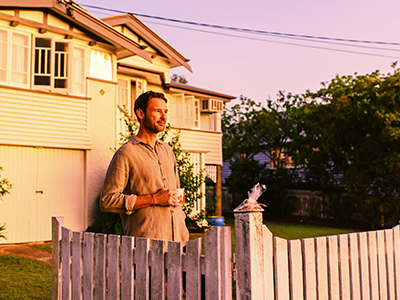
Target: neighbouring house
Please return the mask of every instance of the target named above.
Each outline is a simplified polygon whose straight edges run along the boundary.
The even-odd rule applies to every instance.
[[[221,183],[222,149],[220,117],[224,104],[235,97],[169,81],[171,68],[182,66],[190,70],[188,60],[132,15],[128,14],[98,19],[72,1],[43,0],[39,1],[3,0],[0,6],[0,163],[4,170],[3,174],[13,185],[12,193],[0,204],[0,223],[6,223],[8,240],[0,242],[14,243],[51,240],[51,216],[64,216],[66,226],[74,230],[84,231],[90,223],[108,164],[113,154],[112,149],[119,146],[119,134],[123,129],[118,106],[124,106],[132,112],[133,102],[139,94],[148,90],[164,92],[169,100],[170,120],[173,131],[180,129],[182,149],[189,153],[198,170],[206,167],[211,178]],[[203,207],[205,200],[201,199],[197,205],[198,210]]]

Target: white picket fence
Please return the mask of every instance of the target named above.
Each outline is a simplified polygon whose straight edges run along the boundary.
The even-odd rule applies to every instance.
[[[262,224],[262,214],[257,212],[235,214],[235,263],[231,258],[231,227],[212,227],[206,232],[204,241],[205,255],[201,255],[201,239],[187,241],[185,254],[182,243],[131,237],[77,232],[73,232],[62,226],[62,218],[53,218],[53,299],[151,299],[183,299],[182,286],[183,271],[186,273],[186,299],[228,300],[232,299],[232,275],[236,284],[236,299],[281,299],[362,300],[389,300],[400,299],[400,233],[399,226],[387,230],[373,231],[288,241],[272,235],[266,226]],[[205,275],[205,293],[201,295],[201,274]]]

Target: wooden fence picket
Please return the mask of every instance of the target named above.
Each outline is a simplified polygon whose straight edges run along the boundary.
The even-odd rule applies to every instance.
[[[135,258],[135,263],[136,269],[135,267],[136,279],[136,300],[145,300],[149,299],[149,259],[150,241],[148,238],[138,237],[134,240],[136,241]]]
[[[274,237],[274,253],[275,253],[274,257],[275,279],[275,294],[277,300],[289,300],[290,296],[289,285],[289,276],[288,253],[288,244],[287,240],[278,237]]]
[[[72,287],[73,288],[72,295],[72,300],[82,300],[82,232],[73,232],[72,245]]]
[[[371,231],[367,233],[369,249],[369,255],[370,277],[370,292],[371,300],[379,300],[379,289],[378,268],[378,264],[377,243],[377,238],[376,231]]]
[[[393,230],[391,229],[386,229],[388,230],[384,230],[385,235],[386,253],[386,258],[387,272],[386,276],[388,281],[388,299],[391,300],[395,300],[395,286],[394,265],[394,258],[393,237]]]
[[[301,250],[301,240],[288,240],[289,261],[290,293],[290,300],[303,300],[303,268]]]
[[[119,300],[120,290],[120,283],[119,258],[119,254],[120,245],[119,236],[115,235],[108,235],[107,251],[108,269],[108,299],[112,299]]]
[[[168,283],[167,290],[167,296],[168,300],[182,300],[182,259],[183,247],[181,242],[176,242],[170,241],[168,242],[167,265],[167,279]]]
[[[263,237],[263,241],[262,245],[264,250],[264,278],[262,279],[264,283],[264,294],[265,299],[274,299],[275,295],[274,290],[274,280],[273,257],[273,235],[271,231],[266,227],[268,226],[262,225],[263,231],[262,230]]]
[[[340,300],[340,288],[339,271],[338,238],[337,236],[327,236],[328,246],[328,266],[329,290],[330,300]]]
[[[351,299],[350,284],[350,279],[349,260],[348,235],[346,234],[342,234],[338,236],[339,238],[339,269],[340,281],[341,291],[340,289],[342,299]]]
[[[349,239],[350,255],[350,273],[351,283],[350,281],[351,287],[351,299],[354,300],[361,300],[360,280],[359,261],[358,237],[357,233],[353,233],[348,235]]]
[[[387,281],[386,274],[387,276],[386,259],[386,254],[385,235],[383,230],[378,230],[377,233],[378,265],[379,287],[380,296],[380,300],[387,300],[388,298]]]
[[[134,238],[129,236],[122,236],[121,241],[121,251],[120,255],[121,267],[121,299],[126,300],[134,300],[134,283],[133,250]]]
[[[93,300],[94,292],[94,233],[85,232],[83,236],[84,240],[83,241],[83,276],[82,280],[84,288],[83,291],[83,298],[86,300]]]
[[[108,237],[104,234],[95,234],[95,269],[94,292],[94,300],[106,300],[106,237]]]
[[[400,299],[400,249],[400,226],[398,225],[393,228],[393,237],[394,257],[394,269],[395,277],[394,275],[395,281],[395,293],[397,298],[395,299]]]
[[[360,254],[360,273],[361,293],[362,299],[371,299],[370,292],[370,276],[369,261],[368,244],[367,233],[365,232],[360,232],[362,233],[358,233],[358,237]]]
[[[151,284],[150,291],[152,300],[165,300],[165,271],[164,254],[166,250],[165,248],[166,242],[162,240],[153,239],[151,242],[151,253],[150,257],[151,271]]]
[[[57,300],[61,299],[61,286],[62,282],[61,271],[61,259],[60,255],[61,243],[61,228],[64,222],[64,217],[52,217],[52,300]]]
[[[62,237],[61,242],[61,247],[62,249],[61,254],[62,276],[61,275],[62,281],[62,300],[71,300],[71,252],[70,248],[71,238],[71,231],[65,227],[61,227],[61,234]]]
[[[187,242],[186,247],[185,263],[186,265],[186,299],[201,300],[201,267],[200,263],[201,255],[201,238],[193,240]]]
[[[221,267],[221,300],[232,300],[232,263],[231,230],[231,226],[224,226],[220,228],[221,233],[220,238],[221,247],[220,251]]]
[[[221,283],[221,271],[220,273],[221,261],[220,254],[221,242],[220,238],[221,232],[221,228],[217,227],[212,227],[205,233],[205,237],[206,237],[204,246],[205,248],[205,257],[206,279],[205,283],[206,287],[206,299],[210,299],[221,300],[221,291],[219,287]]]
[[[307,238],[302,240],[303,246],[303,255],[304,277],[304,298],[307,300],[317,300],[317,291],[316,270],[315,251],[315,247],[314,238]]]
[[[319,237],[315,238],[316,254],[316,263],[317,291],[318,299],[329,299],[328,274],[327,250],[327,237]]]

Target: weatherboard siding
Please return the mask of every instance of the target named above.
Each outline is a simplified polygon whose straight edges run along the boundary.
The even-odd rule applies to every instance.
[[[85,99],[76,98],[60,95],[41,93],[34,93],[22,90],[9,88],[0,88],[1,97],[0,98],[0,144],[50,147],[80,149],[89,149],[92,147],[88,132],[88,101]]]

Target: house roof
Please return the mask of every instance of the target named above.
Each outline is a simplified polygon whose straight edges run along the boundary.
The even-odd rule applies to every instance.
[[[236,98],[236,97],[229,95],[200,88],[188,85],[179,83],[172,82],[168,84],[165,84],[165,87],[169,89],[171,93],[172,92],[184,92],[189,93],[200,98],[211,98],[215,99],[222,100],[225,102],[228,102]]]
[[[152,61],[148,53],[142,49],[140,45],[114,29],[108,24],[92,15],[76,3],[74,1],[56,0],[1,0],[0,9],[47,9],[59,15],[61,15],[70,22],[76,24],[80,27],[104,40],[110,44],[116,47],[117,58],[120,59],[131,56],[137,55],[150,62]],[[16,21],[22,24],[33,25],[34,22],[23,19],[18,15],[10,16],[12,15],[3,16],[11,21]],[[51,26],[37,23],[37,25],[41,27],[47,27],[51,30]]]
[[[124,14],[102,18],[102,20],[112,26],[125,25],[131,30],[138,35],[149,44],[170,59],[171,67],[183,66],[187,69],[192,72],[190,65],[188,63],[189,59],[186,58],[165,41],[153,31],[137,18],[132,14],[127,13]]]

